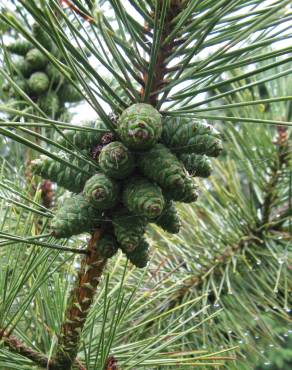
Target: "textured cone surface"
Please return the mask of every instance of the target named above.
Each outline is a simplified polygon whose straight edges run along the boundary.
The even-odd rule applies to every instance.
[[[191,203],[196,201],[198,197],[198,187],[193,178],[188,176],[185,180],[184,187],[184,193],[180,201],[184,203]]]
[[[110,132],[104,123],[100,121],[91,121],[83,124],[84,127],[91,127],[102,131],[93,131],[85,130],[81,131],[69,130],[64,130],[64,134],[67,139],[73,144],[80,149],[87,149],[92,147],[95,145],[99,144],[101,139],[103,135]],[[58,143],[68,148],[71,147],[70,143],[62,137],[58,138]]]
[[[163,195],[161,190],[159,186],[150,182],[146,179],[141,177],[136,177],[129,181],[125,186],[123,194],[123,201],[128,210],[134,214],[146,217],[149,219],[157,218],[162,212],[164,208],[165,203]]]
[[[208,158],[208,157],[204,155],[188,154],[183,154],[179,156],[179,160],[180,159],[191,176],[205,177],[209,177],[211,173],[212,169],[211,162]]]
[[[26,80],[20,77],[21,78],[15,78],[14,81],[17,86],[23,91],[27,93],[28,91],[28,86]],[[9,90],[9,96],[14,97],[18,97],[22,95],[11,86]]]
[[[47,75],[43,72],[34,72],[30,77],[28,81],[28,85],[30,90],[33,94],[39,95],[47,91],[49,87],[49,79]]]
[[[125,146],[120,142],[112,142],[102,148],[99,158],[99,163],[100,167],[105,174],[111,177],[118,179],[122,179],[128,177],[132,172],[134,168],[134,160],[133,156]]]
[[[85,185],[84,190],[84,194],[85,198],[93,204],[96,208],[103,210],[111,208],[117,203],[119,195],[119,185],[115,181],[111,179],[103,173],[97,173],[88,180]]]
[[[54,85],[55,85],[59,83],[63,80],[64,77],[63,76],[61,73],[53,64],[49,63],[47,66],[45,71],[49,78],[52,83],[53,81]]]
[[[39,24],[36,23],[32,25],[33,35],[42,46],[48,50],[52,50],[53,44],[52,40],[50,38]]]
[[[7,45],[7,50],[12,53],[22,56],[25,56],[30,49],[32,48],[32,44],[31,44],[25,40],[15,40],[17,41],[10,43],[12,44]]]
[[[63,84],[59,90],[58,92],[60,100],[63,102],[75,103],[84,100],[84,96],[81,94],[79,92],[73,85],[69,84]]]
[[[55,216],[52,221],[51,226],[54,236],[58,238],[67,237],[85,232],[90,232],[95,229],[99,227],[101,222],[101,213],[97,210],[88,202],[84,198],[81,194],[78,194],[66,199],[63,204],[58,210]]]
[[[113,216],[113,221],[114,233],[119,244],[120,244],[121,248],[125,252],[131,252],[137,248],[145,231],[146,227],[146,222],[145,218],[134,215],[130,213],[126,210],[118,210]]]
[[[48,93],[39,97],[38,102],[39,107],[47,114],[53,117],[56,115],[59,110],[60,106],[60,104],[58,96],[55,92],[52,91]]]
[[[170,233],[175,234],[179,232],[180,231],[181,223],[180,219],[175,206],[174,202],[171,201],[167,203],[165,208],[161,215],[155,220],[155,224],[159,226],[164,230]]]
[[[88,171],[88,175],[85,174],[63,164],[48,157],[44,156],[40,156],[40,158],[33,161],[31,165],[33,173],[38,175],[45,179],[48,179],[69,190],[77,193],[81,192],[84,186],[86,181],[96,172],[94,168],[85,162],[75,157],[73,158],[67,157],[63,154],[58,154],[68,160],[73,164],[80,167],[86,171]]]
[[[42,70],[46,66],[48,61],[44,54],[39,50],[35,48],[34,48],[30,50],[29,50],[25,57],[26,61],[29,63],[30,67],[34,70]]]
[[[110,235],[105,235],[97,242],[96,247],[96,248],[102,257],[109,258],[113,257],[117,252],[118,250],[118,245],[116,240],[114,236]]]
[[[219,132],[210,125],[203,122],[195,121],[188,118],[172,118],[164,121],[162,136],[162,142],[173,151],[180,153],[186,153],[205,154],[214,157],[218,156],[222,150],[222,144]]]
[[[20,59],[16,61],[12,65],[12,67],[17,74],[21,74],[22,76],[27,78],[31,75],[32,71],[32,69],[28,62],[23,58]]]
[[[195,190],[190,188],[189,177],[182,164],[172,152],[162,144],[156,144],[151,150],[139,156],[138,167],[145,176],[159,184],[169,198],[178,201],[183,201],[185,200],[187,193],[190,198],[192,192],[194,201],[197,197]]]
[[[132,264],[139,268],[143,268],[147,266],[149,259],[149,244],[145,238],[143,238],[140,242],[138,246],[133,252],[127,253],[126,254],[128,258]]]
[[[131,149],[140,150],[150,149],[159,139],[161,137],[162,127],[161,114],[149,104],[139,103],[140,104],[135,104],[126,109],[119,118],[117,132],[124,144]]]

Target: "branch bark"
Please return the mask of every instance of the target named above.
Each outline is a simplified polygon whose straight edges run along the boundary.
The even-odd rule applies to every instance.
[[[15,336],[4,331],[0,331],[0,338],[5,346],[12,352],[16,353],[28,359],[29,359],[37,365],[42,368],[48,369],[55,365],[53,360],[48,358],[47,356],[41,353],[36,351],[22,342]],[[79,370],[86,370],[84,366],[76,359],[74,366]]]
[[[169,6],[164,23],[160,41],[160,45],[156,60],[154,75],[152,79],[150,90],[149,103],[154,106],[157,106],[158,98],[158,90],[168,82],[165,79],[165,77],[168,72],[167,65],[166,61],[173,51],[173,49],[178,41],[178,40],[173,39],[169,42],[165,43],[166,39],[172,31],[174,25],[173,21],[177,16],[184,8],[184,2],[181,0],[171,0]],[[145,97],[145,87],[149,78],[148,71],[145,71],[143,77],[143,87],[141,91],[141,96],[143,100]],[[145,33],[149,33],[150,28],[147,23],[145,26]]]
[[[107,259],[99,255],[97,251],[96,244],[101,239],[101,230],[97,230],[92,236],[89,241],[87,249],[88,253],[84,258],[81,264],[80,272],[77,280],[68,300],[68,306],[66,310],[64,321],[61,328],[61,333],[59,338],[58,349],[54,359],[54,364],[48,368],[51,370],[70,370],[77,356],[79,346],[80,338],[88,313],[93,302],[96,291],[106,264]]]

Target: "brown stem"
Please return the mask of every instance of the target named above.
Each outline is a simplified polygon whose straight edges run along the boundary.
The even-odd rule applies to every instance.
[[[73,4],[72,3],[71,1],[67,0],[60,0],[61,6],[66,6],[71,9],[72,9],[72,11],[76,12],[80,17],[84,19],[90,23],[94,22],[94,19],[90,16],[81,11],[78,7]]]
[[[53,183],[49,180],[44,180],[41,185],[41,193],[42,203],[44,206],[45,207],[49,209],[53,207],[54,196]]]
[[[22,343],[19,339],[12,335],[6,332],[2,332],[1,334],[0,332],[0,337],[6,347],[7,347],[13,352],[25,357],[29,359],[39,366],[45,368],[47,368],[50,364],[50,362],[47,356],[41,353],[35,351],[31,348]]]
[[[158,95],[158,90],[167,83],[165,76],[168,72],[166,60],[170,56],[177,41],[176,39],[172,39],[172,40],[166,43],[165,41],[173,29],[173,21],[182,10],[184,5],[182,0],[170,0],[169,6],[163,26],[163,30],[161,35],[160,44],[161,45],[157,54],[154,75],[151,82],[150,91],[149,103],[155,106],[157,105]],[[145,87],[149,78],[148,71],[145,71],[143,77],[143,87],[141,91],[142,100],[145,96]],[[149,32],[150,28],[147,23],[145,27],[145,32]]]
[[[87,254],[82,261],[79,275],[74,287],[70,294],[68,306],[66,310],[64,321],[61,328],[61,332],[58,345],[58,349],[54,359],[54,365],[50,367],[50,370],[70,370],[76,358],[78,351],[81,333],[85,323],[88,313],[93,302],[97,287],[106,264],[107,259],[101,256],[97,251],[96,244],[101,239],[101,231],[97,230],[92,236],[88,243]]]
[[[104,370],[119,370],[118,367],[118,363],[115,357],[113,356],[109,356],[107,360],[105,365]]]
[[[267,184],[266,193],[262,208],[262,226],[269,223],[272,207],[277,197],[276,187],[277,187],[280,177],[280,173],[287,160],[288,138],[288,132],[286,127],[281,126],[277,126],[278,138],[277,137],[278,152],[277,159],[271,169],[270,179]]]
[[[32,348],[27,346],[14,336],[4,331],[0,331],[0,338],[5,346],[11,351],[29,359],[33,362],[40,367],[47,369],[54,366],[54,361],[50,359],[45,355],[32,349]],[[79,360],[76,360],[74,366],[75,364],[76,369],[81,370],[86,370]]]

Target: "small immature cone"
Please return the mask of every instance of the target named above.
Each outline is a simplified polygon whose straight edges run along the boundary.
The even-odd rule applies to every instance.
[[[168,201],[162,213],[154,222],[164,230],[170,233],[175,234],[179,232],[180,231],[181,223],[180,219],[175,206],[174,202],[170,201]]]
[[[114,180],[102,173],[97,173],[88,180],[85,185],[83,193],[86,199],[91,202],[93,206],[101,210],[111,209],[117,203],[119,196],[119,184]]]
[[[101,131],[79,130],[64,130],[63,133],[68,140],[73,144],[80,149],[87,149],[99,144],[102,138],[105,133],[110,133],[110,132],[103,122],[99,121],[90,121],[82,124],[84,127],[88,127],[95,128]],[[62,136],[56,141],[67,148],[71,147],[70,143]]]
[[[179,153],[186,153],[205,154],[212,157],[218,156],[221,152],[223,148],[219,132],[214,128],[206,123],[187,118],[181,118],[170,118],[164,121],[162,136],[162,142],[173,151]]]
[[[117,132],[124,144],[131,149],[139,151],[151,148],[160,138],[162,130],[161,114],[151,105],[143,103],[140,103],[132,105],[123,112],[118,121],[118,125]]]
[[[123,193],[123,202],[129,211],[137,215],[151,219],[158,217],[162,212],[164,208],[165,202],[162,192],[159,186],[151,182],[144,178],[140,177],[136,177],[126,183]]]
[[[15,78],[14,81],[21,90],[26,93],[28,92],[28,85],[26,79],[19,77],[17,78]],[[22,95],[11,86],[9,89],[9,96],[13,97],[14,98],[18,98]]]
[[[135,165],[133,156],[131,152],[120,142],[115,141],[108,144],[108,145],[104,146],[99,155],[99,165],[101,169],[104,173],[110,177],[117,179],[122,179],[127,177],[133,172]]]
[[[52,117],[53,117],[58,113],[60,106],[60,102],[58,96],[54,91],[51,91],[46,94],[39,97],[38,102],[39,107],[47,114]]]
[[[210,176],[212,170],[211,163],[210,159],[205,155],[189,154],[182,154],[178,157],[184,165],[186,169],[192,177],[193,176],[201,177],[205,178]]]
[[[48,60],[44,54],[39,50],[36,48],[32,48],[34,49],[29,50],[25,57],[26,61],[30,64],[31,68],[35,71],[44,69],[48,62]]]
[[[31,162],[31,167],[33,173],[38,175],[45,179],[48,179],[56,183],[60,186],[65,188],[73,192],[77,193],[81,192],[87,179],[88,179],[96,172],[93,166],[91,166],[85,162],[76,157],[72,158],[71,163],[81,167],[85,170],[88,171],[88,175],[80,172],[79,171],[67,166],[62,163],[45,156],[40,156],[39,158]],[[70,157],[68,158],[61,153],[60,155],[70,160]]]
[[[145,238],[143,238],[140,242],[138,246],[133,252],[127,253],[126,254],[128,258],[132,264],[139,268],[144,268],[148,264],[149,258],[149,244]]]
[[[84,96],[71,84],[68,84],[66,83],[62,85],[59,91],[59,96],[62,102],[76,103],[81,101],[84,100]]]
[[[48,76],[43,72],[34,72],[30,77],[28,81],[28,85],[31,93],[33,94],[40,95],[48,90],[50,81],[49,80]]]
[[[49,78],[51,82],[54,86],[59,84],[60,82],[64,80],[64,76],[62,74],[53,64],[49,63],[48,63],[46,68],[45,71]]]
[[[152,149],[139,156],[138,162],[138,166],[144,176],[160,185],[167,197],[173,200],[184,202],[187,198],[189,203],[196,200],[198,196],[197,192],[197,188],[185,170],[182,164],[173,153],[171,153],[169,149],[162,144],[156,144]]]
[[[128,212],[128,211],[124,209],[115,212],[113,216],[113,220],[112,221],[114,229],[114,233],[117,240],[121,247],[124,252],[131,252],[137,248],[144,233],[146,228],[146,222],[145,218],[134,215]]]
[[[77,235],[84,232],[90,232],[100,226],[101,223],[102,213],[95,208],[80,194],[78,194],[66,199],[61,207],[59,207],[51,223],[52,233],[56,238],[67,238],[73,235]]]
[[[20,74],[24,77],[27,78],[31,75],[32,71],[32,69],[28,62],[23,58],[20,58],[12,64],[12,67],[16,74]]]
[[[102,257],[106,258],[110,258],[114,256],[117,253],[118,249],[118,245],[116,240],[114,236],[112,235],[106,234],[97,242],[96,247],[98,252]]]
[[[33,35],[43,47],[50,51],[51,51],[53,47],[53,43],[50,37],[49,36],[39,24],[35,23],[34,23],[32,27],[32,31]]]
[[[8,51],[14,54],[22,56],[25,56],[30,49],[32,49],[33,45],[27,41],[25,40],[21,40],[19,39],[7,45],[6,47]]]

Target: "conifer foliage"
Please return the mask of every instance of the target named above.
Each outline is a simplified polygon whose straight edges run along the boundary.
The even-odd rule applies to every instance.
[[[203,368],[218,367],[235,358],[225,352],[239,353],[238,345],[249,324],[251,307],[257,312],[272,305],[284,321],[288,316],[277,306],[288,302],[288,284],[270,257],[275,255],[275,236],[280,230],[287,253],[285,228],[290,228],[287,179],[281,184],[280,177],[288,172],[289,160],[281,151],[274,152],[274,164],[269,167],[270,173],[246,166],[246,178],[230,164],[230,154],[240,161],[254,157],[261,160],[271,141],[265,139],[266,125],[289,126],[289,119],[270,108],[290,99],[287,93],[268,94],[266,83],[288,76],[291,48],[278,42],[289,38],[290,0],[220,0],[216,1],[158,0],[13,0],[0,2],[1,61],[0,76],[0,135],[1,164],[0,169],[0,367],[26,370],[36,366],[50,370],[129,370],[141,368],[156,370],[198,366]],[[40,201],[38,178],[43,178],[56,195],[56,207],[47,209]],[[249,269],[260,256],[266,261],[253,280]],[[249,131],[250,139],[241,135],[243,122],[255,125],[257,130]],[[259,296],[259,291],[270,293],[271,280],[279,290],[279,296]],[[280,132],[281,148],[289,148],[287,132]],[[257,107],[269,108],[274,116],[257,115]],[[259,322],[254,333],[267,333],[265,323]],[[247,99],[236,99],[247,91],[254,93]],[[225,311],[211,310],[220,301]],[[243,295],[224,294],[232,291],[232,286]],[[231,362],[230,369],[239,369],[237,361]],[[245,310],[243,315],[239,307],[242,302]],[[93,109],[95,117],[86,117]],[[215,352],[209,354],[206,344]],[[262,245],[270,247],[268,254]]]

